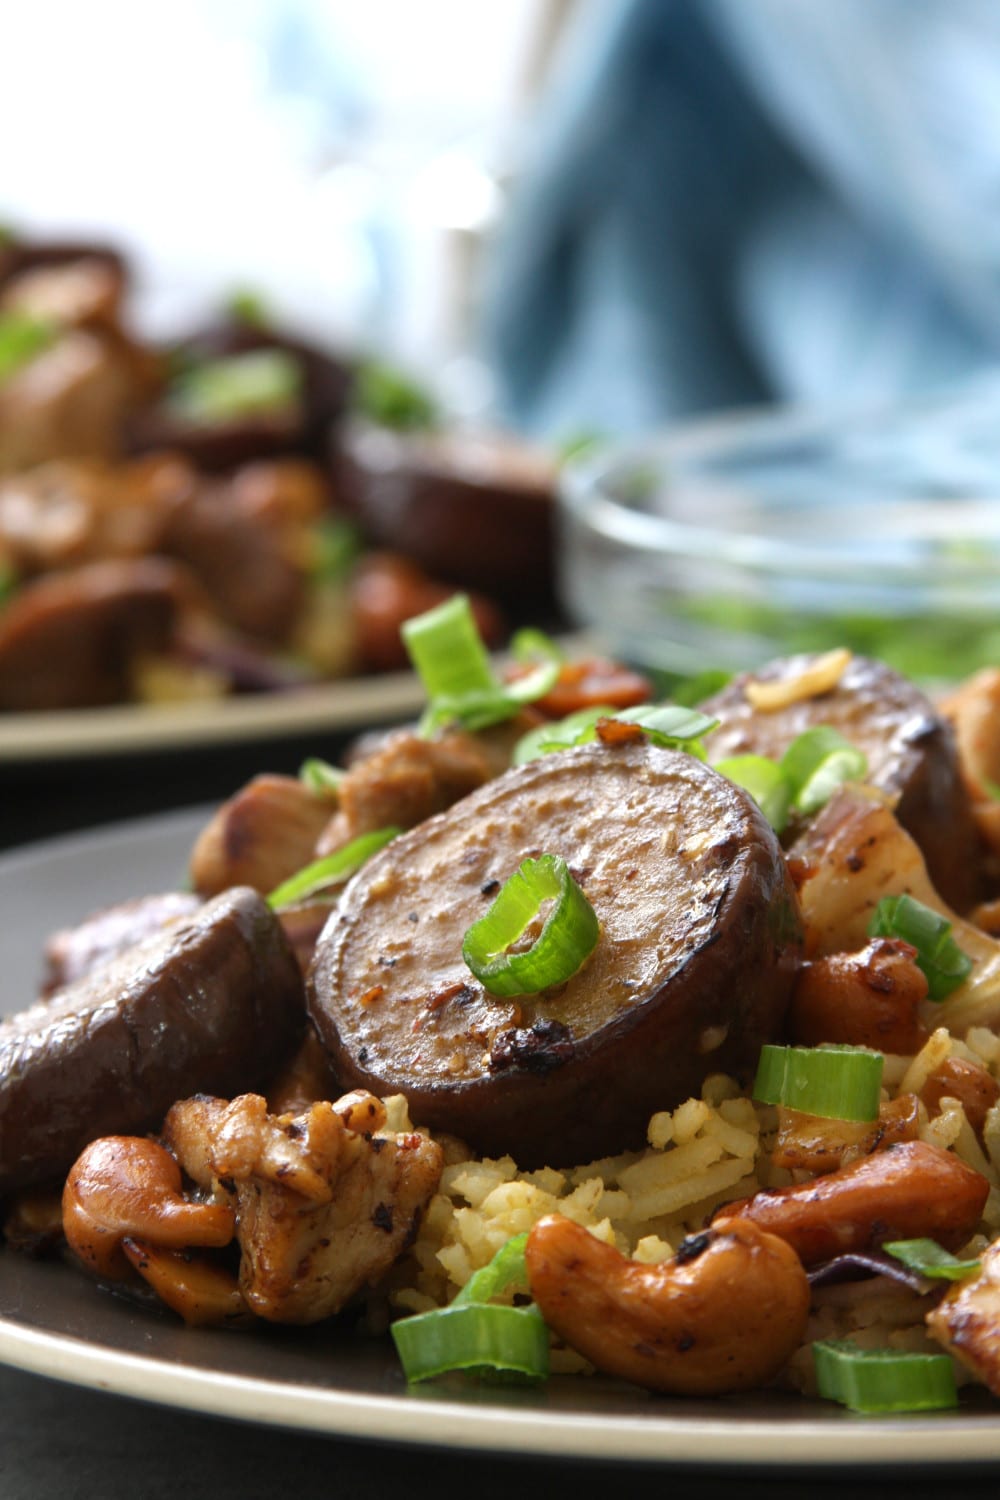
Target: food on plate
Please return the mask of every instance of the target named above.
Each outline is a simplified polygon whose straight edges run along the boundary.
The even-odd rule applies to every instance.
[[[485,1366],[533,1378],[598,1369],[667,1394],[707,1395],[782,1385],[873,1411],[942,1406],[969,1380],[999,1392],[994,1247],[1000,1240],[1000,945],[971,913],[954,912],[934,883],[935,831],[912,814],[917,788],[943,784],[965,842],[971,890],[996,896],[992,850],[961,820],[973,773],[946,714],[884,667],[835,655],[775,664],[697,709],[635,701],[636,683],[610,663],[566,663],[536,635],[530,661],[505,678],[487,660],[468,609],[450,604],[408,625],[406,639],[431,699],[419,726],[370,739],[343,768],[309,761],[300,778],[259,776],[216,813],[192,850],[192,893],[131,901],[51,940],[47,999],[0,1032],[8,1242],[33,1250],[62,1237],[76,1261],[121,1291],[146,1286],[189,1324],[311,1323],[337,1314],[379,1330],[388,1318],[408,1379]],[[243,917],[232,995],[218,962],[237,912]],[[202,1052],[203,1011],[235,1039]],[[584,684],[610,683],[624,703],[595,702]],[[931,763],[912,765],[909,725]],[[45,1221],[52,1189],[63,1191],[61,1216]],[[143,1067],[142,1109],[134,1108],[137,1057]]]
[[[174,451],[182,453],[200,470],[221,473],[252,461],[297,455],[322,461],[331,428],[346,411],[354,376],[353,364],[276,328],[259,304],[250,309],[238,304],[225,319],[168,347],[160,356],[160,377],[155,395],[127,424],[126,442],[131,451]]]
[[[749,1074],[763,1041],[777,1033],[792,989],[800,932],[791,883],[774,834],[748,796],[688,755],[639,743],[612,750],[600,743],[537,759],[494,780],[397,838],[367,861],[321,935],[310,977],[310,1014],[340,1077],[353,1086],[406,1095],[413,1118],[464,1139],[486,1155],[512,1154],[524,1167],[559,1166],[638,1147],[654,1109],[697,1092],[708,1073]],[[584,889],[601,925],[601,939],[589,961],[562,983],[556,1007],[548,995],[494,995],[468,970],[462,940],[506,879],[540,848],[557,850]]]
[[[778,660],[754,676],[739,676],[701,706],[721,721],[709,744],[712,761],[746,753],[778,757],[799,734],[818,723],[833,727],[868,757],[868,782],[893,797],[896,818],[920,846],[936,889],[955,909],[966,911],[976,902],[977,847],[978,839],[961,773],[952,728],[914,685],[884,665],[839,650],[819,657],[795,657]]]
[[[550,553],[555,471],[545,456],[524,453],[512,437],[451,433],[435,413],[434,446],[454,457],[420,476],[418,514],[390,516],[367,480],[336,460],[343,432],[356,426],[389,445],[419,434],[402,431],[416,408],[398,376],[314,345],[279,326],[256,299],[242,294],[218,321],[163,348],[143,343],[128,325],[129,268],[124,258],[100,246],[34,243],[7,235],[0,253],[0,712],[213,698],[244,692],[287,691],[320,681],[407,668],[400,625],[463,588],[486,590],[474,600],[480,630],[493,647],[507,637],[507,615],[531,606],[556,617]],[[153,606],[137,607],[142,564],[173,563],[172,603],[160,598],[155,632],[147,626]],[[102,576],[96,601],[89,565],[115,563],[117,584]],[[79,633],[83,666],[61,659],[66,640]]]
[[[206,477],[176,455],[160,455],[117,464],[91,460],[53,462],[0,479],[0,565],[6,562],[8,590],[0,598],[0,710],[24,710],[95,706],[129,700],[158,702],[243,691],[288,689],[317,679],[404,666],[401,623],[452,593],[405,560],[386,553],[360,557],[354,532],[331,512],[328,483],[315,465],[296,459],[248,464],[226,476]],[[484,599],[476,603],[485,639],[498,645],[505,629],[499,612]]]
[[[279,923],[258,894],[247,888],[233,888],[164,927],[36,1005],[0,1024],[0,1186],[4,1189],[46,1181],[67,1168],[85,1144],[103,1135],[155,1128],[174,1099],[202,1091],[239,1091],[255,1085],[291,1051],[305,1024],[301,973]]]
[[[449,431],[437,426],[399,428],[356,417],[338,430],[334,477],[342,501],[374,543],[400,550],[436,576],[482,590],[516,609],[545,607],[553,597],[554,577],[556,465],[547,455],[504,433]]]

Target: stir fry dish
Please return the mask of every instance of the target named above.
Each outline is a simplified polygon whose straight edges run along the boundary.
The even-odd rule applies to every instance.
[[[142,342],[128,325],[129,267],[121,255],[101,245],[39,244],[0,234],[0,713],[212,698],[240,692],[289,690],[307,683],[407,667],[399,625],[461,589],[483,589],[475,604],[480,629],[492,646],[506,638],[506,617],[529,605],[555,619],[552,567],[555,465],[506,434],[453,434],[428,396],[394,372],[317,347],[280,329],[257,298],[239,294],[218,322],[163,348]]]
[[[0,1179],[8,1253],[60,1254],[106,1289],[158,1301],[192,1326],[352,1321],[358,1337],[392,1334],[405,1378],[529,1379],[600,1371],[663,1394],[704,1396],[776,1386],[874,1413],[954,1405],[963,1384],[1000,1394],[1000,1207],[1000,672],[982,673],[937,702],[885,666],[838,649],[741,675],[695,708],[652,702],[645,679],[610,661],[567,662],[537,631],[519,640],[516,665],[498,675],[462,596],[407,623],[407,647],[429,695],[421,723],[361,741],[342,768],[310,760],[298,777],[259,775],[216,811],[191,849],[190,889],[140,896],[51,936],[40,999],[0,1025]]]

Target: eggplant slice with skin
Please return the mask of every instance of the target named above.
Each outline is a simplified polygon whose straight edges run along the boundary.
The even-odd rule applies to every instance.
[[[142,1133],[157,1127],[174,1101],[202,1091],[229,1096],[259,1087],[289,1055],[305,1028],[301,970],[277,920],[261,897],[249,888],[233,888],[42,1002],[0,1024],[0,1192],[50,1180],[65,1172],[86,1144],[99,1136]]]
[[[595,744],[544,757],[497,779],[388,845],[354,877],[320,939],[309,983],[309,1009],[343,1086],[406,1094],[414,1122],[457,1135],[486,1155],[511,1154],[523,1167],[578,1162],[641,1145],[649,1116],[698,1093],[707,1074],[725,1072],[746,1079],[755,1067],[761,1044],[779,1032],[802,941],[797,905],[776,837],[749,797],[694,757],[640,743],[620,748]],[[599,917],[602,932],[592,956],[568,982],[542,994],[503,999],[490,995],[462,961],[463,935],[525,858],[544,853],[561,855]]]

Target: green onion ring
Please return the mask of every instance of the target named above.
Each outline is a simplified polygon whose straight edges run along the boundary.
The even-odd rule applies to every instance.
[[[752,1097],[761,1102],[784,1106],[821,1117],[858,1122],[870,1122],[878,1119],[883,1065],[883,1055],[862,1048],[827,1046],[808,1048],[765,1045],[762,1049]]]
[[[267,898],[268,905],[275,910],[294,904],[334,886],[344,883],[375,853],[400,834],[401,828],[392,825],[360,836],[330,855],[311,863],[274,889]]]
[[[568,980],[584,963],[595,947],[601,930],[598,918],[561,857],[547,853],[536,859],[525,859],[517,871],[506,881],[486,914],[468,929],[461,949],[465,963],[490,993],[506,997],[537,993]],[[540,912],[543,902],[551,898],[555,901],[535,942],[521,953],[509,951]]]
[[[884,1413],[949,1408],[958,1405],[953,1363],[947,1354],[906,1353],[887,1349],[862,1350],[848,1340],[825,1340],[812,1345],[819,1395],[862,1413]]]

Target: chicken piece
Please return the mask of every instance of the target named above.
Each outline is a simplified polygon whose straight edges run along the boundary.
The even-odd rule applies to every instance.
[[[937,1306],[928,1313],[926,1320],[929,1332],[951,1354],[957,1358],[996,1395],[1000,1395],[1000,1241],[995,1241],[982,1255],[979,1274],[957,1283]]]
[[[241,1260],[239,1282],[245,1302],[256,1315],[273,1322],[307,1324],[332,1316],[365,1287],[377,1283],[415,1236],[422,1215],[439,1182],[443,1164],[441,1147],[419,1134],[385,1132],[381,1101],[352,1094],[336,1105],[322,1100],[300,1115],[269,1116],[264,1098],[248,1094],[231,1101],[200,1097],[175,1103],[164,1124],[164,1140],[189,1176],[201,1186],[229,1195],[235,1206]],[[357,1129],[369,1120],[375,1129]]]
[[[810,959],[861,949],[868,940],[868,925],[880,898],[906,893],[952,922],[954,942],[974,961],[971,974],[942,1002],[921,1001],[919,1016],[924,1026],[946,1026],[953,1036],[963,1037],[972,1026],[995,1026],[1000,1020],[1000,944],[947,907],[932,885],[921,852],[877,792],[858,786],[844,786],[834,795],[791,851],[801,875],[799,894],[806,935],[806,956]]]
[[[443,811],[499,773],[494,754],[476,736],[457,730],[429,740],[410,730],[401,730],[385,739],[376,750],[351,766],[338,788],[339,808],[320,838],[315,852],[319,857],[332,852],[361,835],[393,824],[404,831]]]
[[[203,895],[214,894],[233,885],[249,885],[266,895],[313,860],[317,841],[330,820],[332,800],[309,789],[300,779],[288,776],[263,774],[254,778],[234,796],[222,805],[199,835],[192,852],[189,872],[193,888]]]
[[[33,711],[106,705],[129,698],[134,665],[144,653],[167,650],[180,612],[189,597],[186,578],[174,564],[156,557],[91,563],[64,573],[59,572],[34,580],[18,592],[0,615],[0,710]]]
[[[186,563],[198,578],[227,623],[249,637],[274,643],[287,641],[303,608],[307,590],[308,564],[302,557],[298,525],[290,527],[282,515],[260,504],[253,487],[205,482],[180,497],[166,518],[161,544],[163,552]]]
[[[29,575],[93,560],[142,556],[156,550],[167,509],[195,483],[192,471],[182,462],[166,455],[125,465],[111,465],[95,460],[55,460],[0,480],[0,543],[21,575]]]
[[[123,425],[134,398],[134,379],[128,357],[90,331],[70,329],[23,367],[15,371],[0,385],[0,472],[12,472],[55,458],[114,456],[120,449]]]
[[[119,321],[124,290],[124,276],[121,269],[104,257],[84,257],[59,265],[40,265],[24,270],[10,280],[0,298],[0,312],[14,311],[62,326],[115,328]]]

